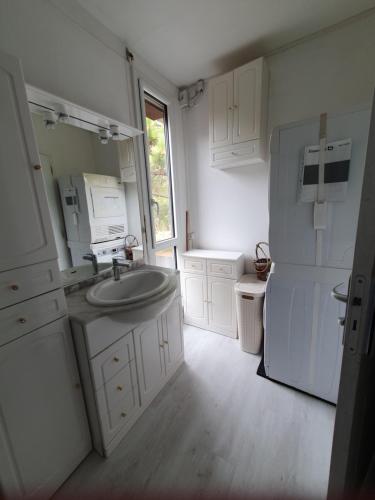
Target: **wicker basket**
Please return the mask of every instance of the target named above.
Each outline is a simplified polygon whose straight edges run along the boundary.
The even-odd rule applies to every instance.
[[[254,264],[258,280],[266,281],[271,267],[271,260],[268,255],[264,247],[268,247],[269,246],[267,242],[258,242],[255,250],[256,258],[254,261]]]

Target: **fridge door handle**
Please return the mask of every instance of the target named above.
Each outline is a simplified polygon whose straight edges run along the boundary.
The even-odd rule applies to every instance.
[[[345,283],[340,283],[334,287],[331,293],[331,296],[337,300],[341,302],[346,303],[348,302],[348,296],[349,295],[338,292],[338,288],[344,284]]]

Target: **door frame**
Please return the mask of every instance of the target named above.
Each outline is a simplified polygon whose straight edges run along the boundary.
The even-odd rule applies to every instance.
[[[375,395],[373,389],[373,382],[375,375],[375,344],[374,339],[375,317],[375,226],[372,221],[375,209],[375,102],[373,101],[372,112],[358,224],[352,275],[349,291],[344,330],[344,349],[334,432],[328,496],[349,492],[356,493],[363,488],[369,468],[374,467],[375,429],[373,422],[375,415]]]

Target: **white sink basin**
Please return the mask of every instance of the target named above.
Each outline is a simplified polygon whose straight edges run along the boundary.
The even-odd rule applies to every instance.
[[[167,287],[169,282],[167,273],[157,270],[138,270],[125,273],[121,275],[120,280],[116,281],[112,278],[101,282],[89,289],[86,296],[87,301],[92,305],[103,306],[118,306],[130,304],[135,304],[146,300],[160,293]]]

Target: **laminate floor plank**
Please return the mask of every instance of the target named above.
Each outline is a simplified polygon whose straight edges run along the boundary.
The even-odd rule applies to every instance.
[[[105,460],[92,452],[57,493],[56,498],[92,492],[102,492],[107,495],[128,492],[171,492],[182,491],[229,496],[241,493],[248,495],[267,493],[276,497],[285,496],[325,498],[327,487],[335,411],[333,406],[291,389],[264,379],[255,374],[261,357],[242,352],[238,341],[210,332],[185,325],[185,363],[149,407],[109,458]]]

